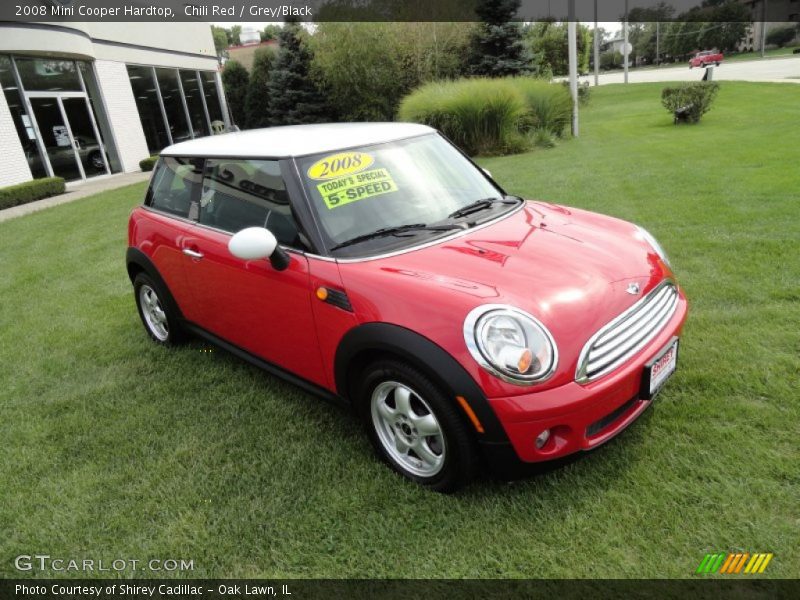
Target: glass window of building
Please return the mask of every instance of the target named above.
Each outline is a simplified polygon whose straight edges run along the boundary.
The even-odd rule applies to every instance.
[[[225,125],[222,111],[220,103],[220,98],[215,73],[210,71],[201,71],[200,75],[210,121],[212,133],[216,134],[225,132]]]
[[[149,152],[154,155],[171,144],[162,113],[154,79],[152,67],[128,65],[127,69],[135,100],[144,132]]]
[[[15,60],[22,84],[26,91],[50,91],[54,92],[69,91],[82,91],[75,62],[71,60],[48,58],[22,58],[16,57]]]
[[[193,138],[189,128],[178,79],[177,69],[155,68],[157,79],[172,138],[172,144]]]
[[[36,142],[36,133],[19,89],[14,77],[11,61],[8,56],[0,56],[0,82],[20,141],[26,156],[31,173],[34,178],[47,177],[47,172]]]
[[[104,145],[109,166],[112,173],[120,172],[122,168],[119,156],[113,140],[111,125],[102,103],[100,89],[93,69],[91,63],[84,61],[77,61],[78,66],[85,86],[91,109],[102,139],[106,142]]]
[[[209,127],[204,106],[204,101],[202,89],[196,71],[180,70],[180,75],[193,130],[195,138],[209,135]]]

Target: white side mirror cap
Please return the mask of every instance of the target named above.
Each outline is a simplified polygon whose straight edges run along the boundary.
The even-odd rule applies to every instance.
[[[269,258],[274,253],[277,246],[277,241],[273,233],[264,228],[258,227],[250,227],[237,232],[230,240],[228,244],[228,248],[231,254],[239,258],[246,260],[253,260]]]

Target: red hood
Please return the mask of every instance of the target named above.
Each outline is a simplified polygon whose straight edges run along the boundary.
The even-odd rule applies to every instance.
[[[559,347],[561,358],[557,376],[551,380],[553,385],[566,381],[562,376],[566,366],[571,378],[581,348],[593,333],[639,299],[668,274],[668,269],[647,244],[636,237],[636,227],[624,221],[580,210],[529,201],[522,209],[492,225],[435,245],[383,259],[340,265],[343,282],[352,301],[359,304],[361,314],[374,314],[372,320],[391,322],[411,328],[434,339],[443,335],[448,350],[454,339],[449,330],[455,331],[464,349],[461,327],[465,316],[476,305],[491,303],[511,304],[529,312],[541,320],[550,330]],[[636,296],[626,292],[627,285],[636,282],[642,290]]]

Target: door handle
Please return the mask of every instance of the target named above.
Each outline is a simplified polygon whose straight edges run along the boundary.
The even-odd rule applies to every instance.
[[[183,254],[184,254],[194,259],[202,259],[204,255],[200,252],[193,250],[189,248],[183,248],[182,250]]]

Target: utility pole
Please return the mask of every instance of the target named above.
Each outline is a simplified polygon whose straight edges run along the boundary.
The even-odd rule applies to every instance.
[[[656,21],[656,66],[660,66],[660,21]]]
[[[760,47],[761,57],[764,58],[765,56],[766,32],[766,24],[767,4],[767,0],[762,0],[761,21],[761,40]]]
[[[599,86],[600,41],[599,37],[598,18],[598,0],[594,0],[594,34],[593,38],[594,54],[594,76],[595,86]]]
[[[572,112],[572,133],[574,137],[579,137],[579,117],[578,112],[579,108],[578,97],[577,64],[577,27],[575,5],[575,0],[569,0],[568,21],[568,44],[569,66],[569,78],[573,109]]]
[[[628,20],[629,4],[628,0],[625,0],[625,13],[623,25],[623,32],[624,40],[623,44],[624,66],[624,83],[628,85],[629,79],[629,68],[628,64],[629,58],[629,41]]]

